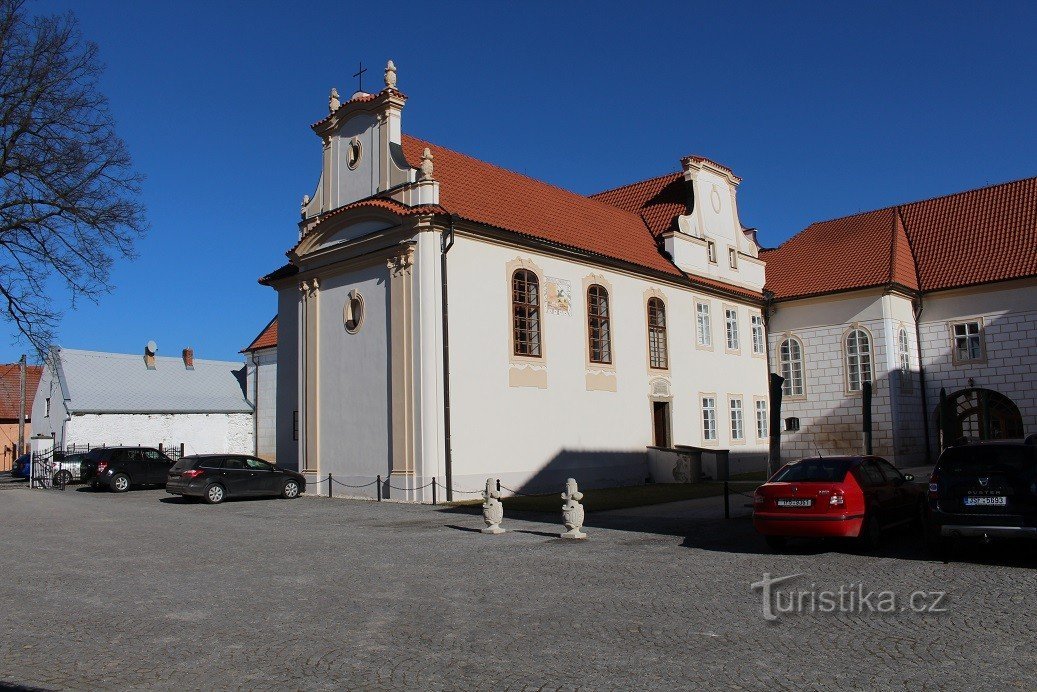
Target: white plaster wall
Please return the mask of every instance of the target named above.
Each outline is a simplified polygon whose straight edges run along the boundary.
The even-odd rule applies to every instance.
[[[386,478],[390,467],[390,390],[389,367],[390,359],[388,293],[389,270],[383,262],[340,275],[323,278],[320,283],[319,468],[321,475],[332,474],[343,482],[356,484],[367,483],[380,474]],[[350,291],[356,289],[364,299],[364,317],[358,333],[350,334],[344,329],[343,312]]]
[[[58,444],[61,444],[63,425],[66,416],[66,412],[59,382],[52,367],[45,365],[36,392],[34,393],[30,419],[34,421],[33,434],[41,434],[47,436],[54,436]],[[49,396],[51,400],[51,414],[46,416],[46,400]]]
[[[731,447],[734,470],[749,457],[762,466],[767,440],[755,440],[753,396],[766,397],[766,358],[751,355],[750,307],[738,306],[742,352],[736,355],[724,352],[722,300],[712,299],[714,351],[695,348],[694,296],[690,291],[611,271],[459,236],[449,256],[453,462],[455,486],[476,490],[488,476],[497,475],[512,488],[556,487],[569,474],[588,485],[640,482],[645,476],[645,448],[653,442],[649,382],[659,375],[648,370],[645,289],[655,287],[666,295],[674,443],[702,445],[700,392],[716,393],[718,403],[718,447]],[[569,315],[543,313],[543,337],[548,388],[509,387],[510,278],[505,265],[516,258],[532,259],[543,271],[542,282],[549,276],[570,281],[573,305]],[[611,284],[613,355],[617,376],[617,392],[587,391],[585,377],[586,310],[582,279],[591,274],[602,274]],[[731,445],[727,394],[743,396],[747,442]]]
[[[367,197],[377,191],[380,154],[378,150],[376,120],[373,114],[361,113],[351,118],[341,125],[333,140],[333,154],[336,160],[332,168],[332,175],[339,177],[334,182],[335,188],[332,209],[362,198]],[[358,164],[352,171],[348,166],[348,145],[354,135],[361,144],[362,155]]]
[[[248,399],[255,407],[256,456],[275,463],[277,454],[276,426],[277,418],[277,348],[264,349],[246,356],[246,366]]]
[[[299,362],[298,358],[299,338],[298,326],[299,322],[300,296],[297,286],[291,285],[278,290],[278,335],[276,377],[276,412],[275,416],[276,434],[276,457],[278,464],[289,468],[298,469],[299,445],[293,434],[295,413],[299,410],[298,400],[299,392]]]
[[[65,445],[133,445],[156,446],[160,443],[170,446],[184,442],[186,454],[217,453],[253,453],[253,419],[250,413],[212,414],[91,414],[73,415],[66,425]]]
[[[931,421],[938,404],[940,387],[945,387],[949,395],[968,386],[971,377],[975,387],[991,389],[1008,396],[1021,411],[1025,433],[1037,433],[1037,286],[1016,283],[993,289],[983,288],[931,294],[925,298],[921,324],[928,403]],[[984,339],[986,358],[983,363],[953,363],[950,324],[980,318],[984,325]],[[935,444],[936,434],[935,427],[931,426],[931,437]]]

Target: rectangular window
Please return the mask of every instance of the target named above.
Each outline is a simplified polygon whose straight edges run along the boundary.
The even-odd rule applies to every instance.
[[[728,248],[729,262],[729,266],[733,269],[737,269],[737,250],[733,248]]]
[[[707,241],[707,253],[708,261],[713,264],[717,264],[717,254],[716,245],[714,241]]]
[[[767,402],[763,400],[756,400],[755,405],[756,431],[757,439],[764,439],[768,437],[768,421]]]
[[[729,308],[725,310],[726,336],[726,344],[728,350],[738,350],[739,346],[739,340],[737,314],[737,309]]]
[[[731,436],[732,440],[744,440],[744,425],[742,399],[733,398],[729,400],[730,412]]]
[[[977,321],[953,324],[954,352],[956,362],[963,362],[983,360],[983,344],[981,324]]]
[[[295,411],[293,411],[293,424],[292,437],[293,441],[299,441],[299,414],[298,410]]]
[[[765,336],[764,323],[762,315],[752,315],[751,319],[752,341],[752,350],[754,355],[761,355],[765,354]]]
[[[717,439],[716,419],[716,402],[714,397],[708,396],[704,396],[702,400],[703,439],[706,441],[712,441]]]
[[[45,401],[45,417],[49,417],[51,412],[51,398],[47,397]]]
[[[711,334],[711,328],[710,307],[708,302],[696,302],[696,326],[697,342],[699,346],[712,347]]]

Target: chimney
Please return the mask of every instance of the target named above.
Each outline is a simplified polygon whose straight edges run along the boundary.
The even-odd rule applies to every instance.
[[[194,359],[193,348],[188,347],[182,350],[182,355],[184,363],[186,369],[190,370],[194,370]]]
[[[146,343],[144,354],[144,360],[148,370],[152,370],[156,369],[156,362],[155,355],[157,351],[157,344],[152,340]]]

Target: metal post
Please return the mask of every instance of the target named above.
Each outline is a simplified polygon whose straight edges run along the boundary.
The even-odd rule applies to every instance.
[[[496,481],[496,489],[498,493],[501,491],[501,482],[499,478],[497,478]]]
[[[382,502],[382,483],[380,473],[376,478],[377,497],[377,501]]]
[[[328,478],[328,496],[329,498],[333,497],[332,489],[333,483],[332,475],[329,471]]]
[[[865,381],[862,385],[862,412],[863,426],[864,452],[869,456],[873,454],[872,435],[872,385],[870,381]]]
[[[436,479],[434,476],[432,479],[432,504],[437,505]]]
[[[725,519],[730,519],[730,512],[729,489],[729,483],[726,479],[724,482],[724,509]]]
[[[939,444],[941,452],[950,445],[949,435],[948,404],[946,388],[941,387],[939,394],[939,414],[938,418],[939,424]]]
[[[783,388],[784,378],[775,373],[770,373],[769,380],[770,409],[769,414],[769,444],[767,477],[769,478],[778,471],[781,466],[781,429]]]
[[[180,443],[180,459],[181,457],[182,459],[185,454],[185,443],[181,442],[183,443]]]

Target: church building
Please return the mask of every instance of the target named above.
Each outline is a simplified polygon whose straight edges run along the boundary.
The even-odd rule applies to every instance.
[[[862,383],[873,382],[873,451],[903,467],[935,462],[942,447],[963,437],[972,440],[1019,438],[1037,431],[1037,202],[1037,178],[1030,178],[813,224],[775,249],[762,253],[767,262],[767,289],[774,294],[770,303],[769,333],[772,367],[784,377],[782,450],[784,460],[817,454],[859,453],[863,448]],[[941,390],[946,404],[942,437],[940,409]]]
[[[260,280],[277,291],[276,460],[317,477],[360,486],[380,477],[390,498],[430,500],[432,479],[460,490],[477,491],[489,475],[518,492],[558,490],[570,475],[589,487],[645,482],[649,449],[682,446],[728,452],[732,470],[764,464],[768,439],[767,339],[763,315],[765,272],[755,231],[740,224],[736,195],[740,179],[728,168],[701,156],[685,156],[670,174],[586,197],[405,134],[402,115],[408,98],[397,88],[397,70],[390,60],[380,93],[358,92],[342,103],[332,90],[327,115],[312,126],[323,147],[322,167],[315,192],[303,199],[299,228],[285,265]]]

